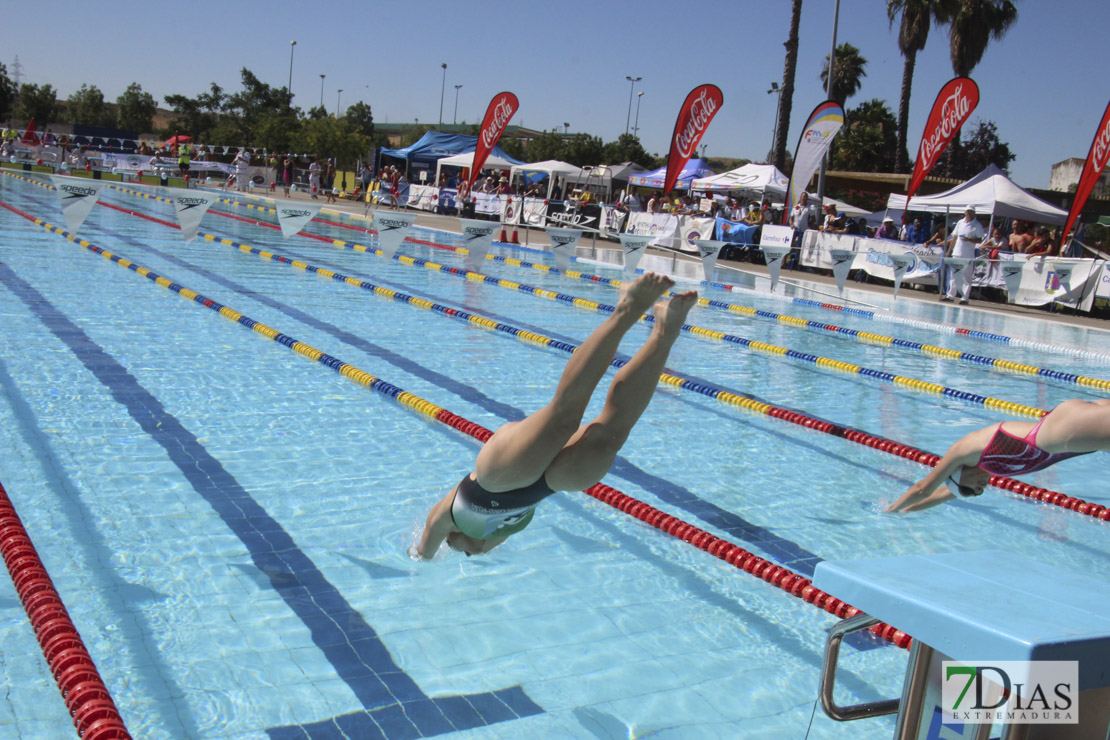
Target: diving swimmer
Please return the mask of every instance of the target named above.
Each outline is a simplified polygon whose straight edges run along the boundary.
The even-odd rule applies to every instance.
[[[422,559],[432,559],[445,539],[450,547],[469,556],[486,553],[529,524],[539,502],[558,491],[585,490],[602,479],[651,399],[671,349],[697,297],[695,290],[676,294],[667,302],[656,303],[674,284],[670,278],[648,272],[633,282],[624,284],[615,310],[575,351],[565,367],[553,397],[547,405],[527,418],[502,425],[480,450],[473,470],[429,511],[422,537],[410,554]],[[585,425],[581,422],[593,392],[615,356],[622,337],[654,304],[654,327],[647,341],[614,376],[601,413]]]
[[[968,434],[953,444],[931,472],[923,479],[915,483],[896,501],[884,511],[890,512],[911,512],[929,508],[954,498],[981,495],[992,475],[1015,476],[1035,472],[1072,457],[1110,448],[1110,398],[1090,402],[1076,399],[1062,402],[1037,422],[1008,421],[991,425]]]

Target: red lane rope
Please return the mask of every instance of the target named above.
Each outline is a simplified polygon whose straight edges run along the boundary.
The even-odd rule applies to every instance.
[[[43,565],[4,487],[0,482],[0,551],[51,672],[59,688],[78,735],[83,740],[131,740],[119,713],[61,599]]]

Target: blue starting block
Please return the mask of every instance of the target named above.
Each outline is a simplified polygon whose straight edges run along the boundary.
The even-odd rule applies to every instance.
[[[898,712],[895,740],[987,740],[993,724],[1003,726],[1002,740],[1106,740],[1110,734],[1110,589],[1105,578],[1072,573],[1024,556],[997,551],[822,562],[815,570],[814,585],[864,612],[837,625],[828,635],[820,696],[827,715],[838,720],[852,720]],[[882,621],[914,637],[901,699],[839,708],[832,699],[839,645],[844,636]],[[1077,686],[1042,685],[1044,663],[1029,665],[1030,661],[1057,661],[1052,670],[1070,671]],[[963,712],[953,712],[953,704],[944,704],[944,691],[963,690]],[[943,661],[961,664],[945,677]],[[1006,702],[1001,688],[1013,691]],[[1059,723],[1044,723],[1046,717]]]

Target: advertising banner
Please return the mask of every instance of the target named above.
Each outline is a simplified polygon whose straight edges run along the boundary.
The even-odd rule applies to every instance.
[[[505,91],[494,96],[488,106],[479,132],[477,144],[467,183],[470,190],[477,175],[481,170],[490,153],[500,138],[512,117],[519,107],[519,102],[515,94]]]
[[[924,130],[910,184],[907,193],[907,207],[911,198],[949,144],[977,106],[979,99],[979,91],[975,82],[969,78],[959,77],[951,80],[943,86],[935,101]]]
[[[1063,233],[1066,237],[1071,227],[1082,210],[1084,204],[1110,158],[1110,103],[1107,108],[1096,132],[1078,184],[1073,203],[1069,212]]]
[[[787,202],[784,208],[784,223],[819,166],[832,141],[844,123],[844,110],[836,101],[826,100],[814,109],[802,130],[794,157],[794,164],[787,194]]]
[[[692,90],[685,99],[678,115],[672,137],[663,189],[664,194],[670,193],[680,173],[693,155],[709,124],[723,103],[723,95],[717,86],[710,84],[704,84]]]

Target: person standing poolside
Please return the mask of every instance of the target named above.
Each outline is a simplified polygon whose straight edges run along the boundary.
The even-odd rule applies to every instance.
[[[946,255],[958,258],[974,258],[977,246],[984,238],[984,229],[976,217],[975,207],[969,206],[965,209],[965,218],[958,222],[949,239],[949,244]],[[955,269],[946,267],[948,286],[946,293],[940,297],[941,301],[953,301],[959,292],[961,304],[967,304],[971,286],[972,267],[969,263],[962,273],[961,286],[953,279]]]
[[[896,501],[887,508],[885,512],[911,512],[929,508],[959,496],[964,497],[981,495],[991,475],[1016,476],[1038,471],[1072,457],[1110,448],[1110,399],[1100,399],[1095,401],[1071,400],[1063,402],[1037,422],[1006,421],[969,433],[951,446],[944,456],[925,478],[915,483]]]
[[[525,419],[502,425],[479,451],[474,470],[430,510],[421,539],[409,552],[415,558],[432,559],[445,539],[451,548],[471,555],[486,553],[528,525],[539,502],[557,491],[583,490],[599,482],[609,470],[619,450],[650,401],[670,351],[697,296],[693,290],[677,294],[666,303],[655,304],[653,332],[637,353],[616,373],[600,415],[584,425],[582,419],[594,391],[612,361],[623,336],[674,283],[669,277],[648,273],[624,287],[614,312],[583,342],[568,361],[550,404]]]
[[[283,161],[283,173],[284,195],[289,198],[294,176],[295,164],[292,153],[288,153]]]

